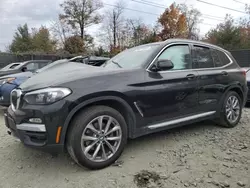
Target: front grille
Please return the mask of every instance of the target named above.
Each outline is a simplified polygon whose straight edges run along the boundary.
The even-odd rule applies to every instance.
[[[20,103],[20,99],[22,94],[22,91],[20,89],[16,89],[12,91],[11,94],[10,98],[11,102],[12,109],[14,110],[18,109]]]

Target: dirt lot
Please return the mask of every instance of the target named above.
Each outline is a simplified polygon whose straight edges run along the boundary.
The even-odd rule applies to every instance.
[[[29,187],[36,188],[44,187],[49,188],[54,188],[79,187],[83,188],[104,187],[110,188],[125,187],[133,188],[140,187],[164,187],[168,188],[197,187],[201,188],[206,187],[233,187],[231,188],[243,187],[250,188],[250,109],[244,109],[243,117],[239,126],[232,129],[227,129],[216,126],[210,122],[204,122],[139,138],[135,140],[129,141],[125,151],[122,156],[116,164],[103,170],[95,171],[90,171],[79,167],[69,158],[67,154],[62,154],[57,157],[52,157],[51,155],[25,147],[7,134],[3,121],[2,112],[0,115],[0,122],[1,126],[0,133],[1,140],[0,145],[0,188],[18,187],[25,188]]]

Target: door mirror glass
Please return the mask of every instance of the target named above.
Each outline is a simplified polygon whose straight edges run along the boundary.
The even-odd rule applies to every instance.
[[[174,66],[174,65],[171,60],[165,59],[161,59],[163,60],[158,60],[156,64],[156,71],[162,71],[169,70],[175,67]]]

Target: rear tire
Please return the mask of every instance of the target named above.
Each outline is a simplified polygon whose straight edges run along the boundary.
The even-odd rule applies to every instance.
[[[220,114],[220,118],[217,122],[218,125],[229,128],[235,127],[239,122],[241,117],[242,111],[242,100],[239,95],[235,92],[233,91],[229,91],[226,95],[223,104],[222,109]]]
[[[123,117],[119,112],[114,109],[107,106],[93,106],[81,112],[74,118],[70,126],[70,129],[67,138],[67,146],[68,152],[74,161],[80,165],[86,167],[90,169],[101,169],[106,167],[110,165],[116,161],[119,157],[124,149],[127,141],[127,125]]]

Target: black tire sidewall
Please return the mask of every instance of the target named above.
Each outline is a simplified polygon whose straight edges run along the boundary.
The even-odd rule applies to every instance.
[[[117,160],[117,159],[121,154],[126,144],[127,140],[127,126],[125,121],[123,117],[119,112],[112,108],[104,106],[96,106],[95,108],[91,108],[85,111],[79,116],[78,117],[76,121],[76,125],[71,125],[74,126],[72,133],[74,137],[74,139],[72,143],[72,147],[76,158],[77,158],[78,165],[79,164],[91,169],[99,169],[108,166]],[[121,127],[122,133],[122,139],[119,147],[115,154],[109,159],[107,161],[101,162],[94,162],[88,159],[84,154],[81,147],[81,137],[84,130],[88,123],[94,119],[95,118],[102,115],[107,115],[112,117],[117,120]]]
[[[225,98],[223,105],[223,118],[225,122],[227,127],[235,127],[239,122],[241,118],[242,112],[242,100],[239,95],[235,92],[233,91],[229,91],[231,92],[228,92]],[[238,118],[236,122],[232,123],[229,121],[228,120],[226,116],[226,104],[228,100],[229,96],[230,97],[233,96],[237,97],[238,101],[239,99],[240,107],[240,113]]]

